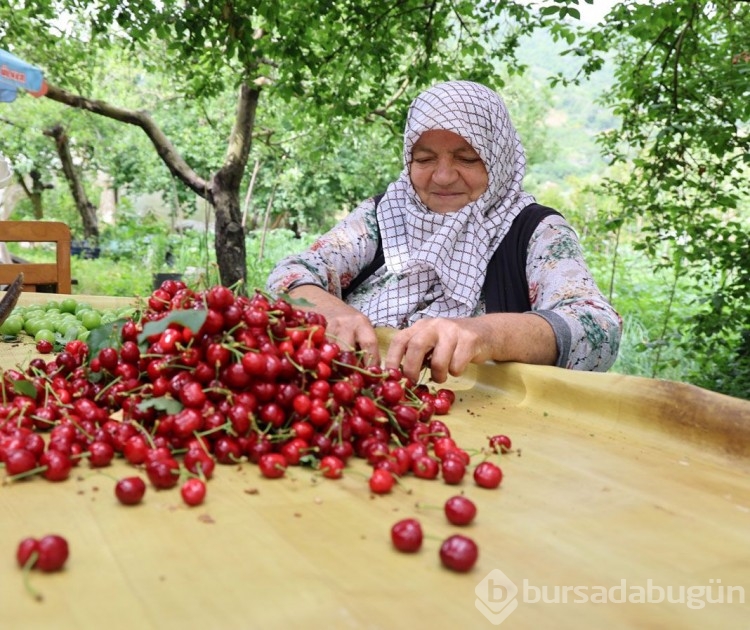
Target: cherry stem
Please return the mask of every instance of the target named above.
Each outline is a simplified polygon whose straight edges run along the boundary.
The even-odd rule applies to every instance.
[[[203,437],[211,434],[216,432],[230,430],[232,427],[231,422],[227,421],[225,424],[209,429],[202,431],[198,432],[194,432],[195,437],[199,438],[199,439]]]
[[[122,376],[118,376],[108,383],[98,392],[94,398],[94,400],[98,402],[111,387],[122,380]]]
[[[48,425],[51,427],[57,424],[55,421],[49,420],[45,418],[42,418],[36,415],[32,415],[31,418],[37,423]]]
[[[203,471],[201,462],[199,461],[196,463],[197,475],[205,484],[207,480]]]
[[[90,442],[94,439],[92,435],[85,431],[82,426],[71,417],[69,416],[68,418],[73,426],[81,432]]]
[[[116,482],[120,482],[120,479],[106,472],[100,468],[96,468],[98,469],[95,469],[95,474],[97,474],[105,476]]]
[[[37,466],[26,471],[15,474],[17,475],[12,475],[6,476],[4,480],[4,484],[13,482],[45,472],[48,468],[48,466]]]
[[[401,480],[399,476],[395,474],[392,474],[393,477],[397,485],[408,494],[412,493],[411,489],[406,486]]]
[[[445,509],[443,508],[445,507],[432,504],[429,504],[418,502],[415,503],[415,508],[420,509],[441,509],[439,510]]]
[[[333,358],[332,363],[338,366],[358,372],[366,376],[370,377],[387,378],[387,374],[375,374],[370,370],[354,365],[342,362]]]
[[[40,592],[33,588],[30,581],[30,574],[33,567],[37,562],[39,555],[38,551],[33,551],[22,568],[23,580],[24,586],[27,591],[35,600],[39,602],[43,601],[43,597]]]
[[[133,423],[137,426],[144,438],[152,449],[155,448],[155,443],[152,436],[142,425],[138,423]]]

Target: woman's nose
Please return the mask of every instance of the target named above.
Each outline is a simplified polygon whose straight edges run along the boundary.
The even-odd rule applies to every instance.
[[[436,165],[432,177],[434,182],[441,185],[445,185],[454,182],[457,177],[457,172],[451,160],[447,159],[439,159]]]

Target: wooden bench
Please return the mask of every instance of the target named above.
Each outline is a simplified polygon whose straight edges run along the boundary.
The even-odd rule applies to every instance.
[[[36,291],[45,286],[52,286],[54,293],[71,294],[71,236],[70,229],[64,222],[48,221],[13,221],[5,220],[0,222],[0,242],[48,242],[56,244],[56,263],[40,263],[0,264],[0,286],[12,283],[20,272],[24,272],[24,291]]]

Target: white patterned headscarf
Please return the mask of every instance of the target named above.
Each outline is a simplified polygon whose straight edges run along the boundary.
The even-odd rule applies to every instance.
[[[535,199],[521,189],[526,166],[524,150],[501,97],[485,86],[467,81],[452,81],[439,84],[420,94],[409,107],[404,137],[404,168],[399,178],[389,186],[378,206],[378,219],[387,269],[394,274],[388,283],[357,306],[376,325],[403,327],[423,317],[471,317],[479,301],[489,261],[517,214]],[[409,174],[413,146],[423,133],[429,130],[449,130],[463,137],[481,157],[488,174],[488,188],[479,198],[455,212],[442,214],[429,210],[420,199],[412,185]]]

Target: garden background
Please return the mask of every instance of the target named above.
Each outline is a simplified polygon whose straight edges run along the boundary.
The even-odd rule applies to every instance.
[[[24,95],[0,108],[0,151],[14,165],[14,187],[5,191],[4,209],[12,220],[39,218],[66,220],[80,243],[98,251],[98,258],[73,258],[76,294],[147,295],[157,273],[176,272],[195,282],[262,287],[269,270],[281,256],[303,248],[363,199],[381,191],[400,169],[400,138],[406,106],[418,91],[440,79],[468,78],[488,83],[502,92],[528,151],[527,189],[541,202],[558,208],[577,229],[596,280],[625,319],[625,333],[615,372],[684,381],[734,396],[750,399],[750,263],[748,183],[750,96],[750,2],[684,0],[656,3],[562,0],[551,2],[339,1],[162,3],[58,0],[12,1],[0,7],[0,46],[43,69],[50,89],[43,99]],[[43,260],[51,252],[14,248],[17,256]],[[589,4],[606,17],[598,23],[586,18]]]

